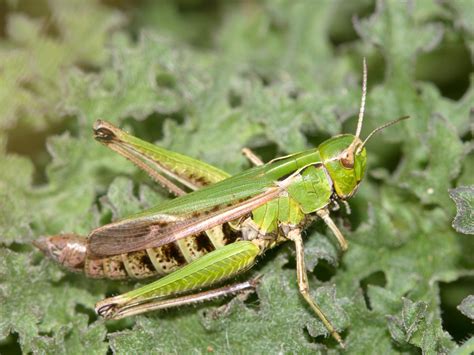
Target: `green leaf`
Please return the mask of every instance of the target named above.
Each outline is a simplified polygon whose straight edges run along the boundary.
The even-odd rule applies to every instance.
[[[2,237],[1,242],[4,244],[10,244],[15,241],[30,240],[32,236],[29,222],[31,215],[26,202],[25,195],[25,191],[31,184],[33,169],[33,165],[28,159],[13,155],[0,156],[0,164],[3,168],[0,172],[0,208],[2,212],[0,215],[0,234]]]
[[[467,355],[472,354],[473,351],[474,353],[474,338],[470,338],[472,339],[467,340],[463,345],[456,349],[451,353],[454,355]]]
[[[458,176],[461,170],[461,164],[464,156],[465,148],[454,127],[448,121],[441,117],[437,116],[433,116],[430,122],[426,136],[426,144],[428,151],[428,161],[426,166],[422,171],[418,170],[412,171],[410,175],[402,184],[402,186],[407,186],[418,196],[423,203],[430,204],[435,203],[446,208],[450,205],[447,189],[450,186],[453,179]]]
[[[474,202],[474,186],[463,186],[450,190],[449,193],[450,196],[456,204],[457,212],[456,216],[453,222],[453,226],[458,232],[466,234],[474,234],[474,220],[473,216]]]
[[[419,330],[420,323],[424,320],[427,306],[424,302],[419,302],[413,303],[410,299],[403,298],[403,308],[399,316],[392,316],[388,317],[389,324],[389,328],[392,338],[400,344],[411,342],[413,336],[417,330]]]
[[[457,307],[464,315],[472,320],[474,320],[474,295],[470,295],[464,299],[461,304]]]
[[[443,340],[442,336],[439,332],[439,323],[433,321],[427,318],[427,304],[423,302],[414,302],[403,297],[403,308],[399,314],[395,316],[388,316],[387,319],[391,336],[400,345],[405,346],[409,344],[417,346],[421,348],[427,353],[434,352],[438,353],[447,351],[446,345]]]
[[[88,347],[96,353],[102,353],[107,350],[107,345],[102,342],[105,336],[105,326],[98,324],[88,327],[88,316],[76,314],[75,307],[79,304],[86,306],[94,302],[94,296],[86,288],[67,287],[65,282],[61,281],[61,272],[44,262],[39,265],[32,264],[32,254],[23,254],[15,253],[4,248],[0,252],[0,280],[4,286],[0,289],[0,301],[2,305],[0,309],[0,336],[5,338],[11,331],[19,334],[20,344],[24,352],[45,350],[49,352],[55,349],[65,351],[63,344],[66,336],[71,338],[67,341],[77,346],[77,352],[85,352]],[[54,335],[54,339],[40,335],[51,331]],[[82,337],[83,342],[77,343],[77,337]],[[54,286],[50,285],[52,281],[57,283]]]
[[[93,0],[77,1],[51,1],[43,17],[33,17],[26,13],[16,13],[12,11],[7,13],[6,37],[0,47],[0,65],[3,69],[0,73],[0,130],[11,129],[20,124],[24,128],[39,130],[46,130],[48,126],[56,124],[62,118],[58,114],[57,105],[63,95],[63,69],[74,65],[99,66],[106,60],[105,44],[112,29],[120,27],[125,20],[119,12],[110,10]]]
[[[238,280],[264,275],[256,293],[244,300],[238,297],[111,322],[98,321],[93,305],[102,298],[138,287],[135,283],[94,280],[67,272],[34,249],[30,242],[41,236],[68,233],[87,235],[91,229],[162,202],[170,196],[126,160],[93,140],[91,128],[97,118],[107,119],[145,140],[203,160],[236,174],[249,166],[239,150],[248,145],[266,160],[299,150],[317,147],[325,138],[341,133],[353,133],[361,95],[362,58],[367,56],[369,79],[366,113],[362,136],[391,119],[410,114],[411,119],[386,130],[368,142],[368,173],[351,202],[352,215],[333,210],[332,217],[349,242],[349,250],[342,254],[331,232],[319,220],[305,232],[305,254],[311,294],[341,333],[349,354],[391,353],[471,353],[473,341],[466,341],[472,328],[459,335],[444,319],[453,315],[442,303],[439,289],[474,270],[474,241],[451,228],[454,210],[448,194],[464,207],[456,226],[469,230],[469,193],[473,175],[472,126],[473,79],[465,88],[449,68],[466,68],[458,49],[473,51],[469,1],[437,2],[377,1],[374,9],[371,2],[269,0],[260,2],[144,1],[118,5],[109,1],[55,1],[31,3],[10,1],[4,5],[6,24],[0,43],[0,317],[0,353],[15,349],[27,353],[146,353],[339,353],[340,349],[298,292],[293,247],[290,242],[265,253],[255,267]],[[454,302],[465,315],[471,315],[470,289],[457,285]],[[422,80],[416,76],[420,65],[428,67]],[[451,36],[459,43],[455,51],[449,46]]]

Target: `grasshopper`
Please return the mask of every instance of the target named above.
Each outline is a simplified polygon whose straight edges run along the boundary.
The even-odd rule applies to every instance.
[[[233,176],[215,167],[187,156],[169,151],[141,140],[104,121],[98,120],[94,126],[95,139],[130,160],[177,197],[145,211],[94,229],[86,238],[71,233],[39,238],[34,244],[48,256],[72,271],[83,271],[89,277],[119,279],[130,278],[161,277],[156,281],[126,293],[99,301],[95,308],[97,314],[107,319],[117,319],[159,309],[194,303],[244,291],[254,290],[258,278],[217,288],[212,287],[250,268],[265,251],[289,240],[295,244],[297,280],[300,293],[336,341],[343,346],[342,338],[310,295],[304,259],[304,248],[301,231],[318,217],[322,219],[333,233],[341,249],[345,251],[348,245],[343,235],[331,218],[329,206],[339,201],[344,202],[356,192],[366,170],[366,142],[377,132],[408,117],[402,117],[377,128],[364,140],[360,139],[365,107],[367,78],[367,67],[364,59],[363,68],[363,88],[356,133],[338,135],[323,142],[317,148],[277,158],[265,164],[247,148],[242,151],[255,167]]]

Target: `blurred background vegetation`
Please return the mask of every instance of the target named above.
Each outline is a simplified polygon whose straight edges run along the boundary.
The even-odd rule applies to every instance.
[[[352,203],[353,215],[338,214],[337,218],[352,246],[346,256],[340,256],[323,226],[317,225],[308,232],[307,258],[315,294],[341,329],[351,353],[438,353],[474,351],[474,344],[466,342],[473,333],[474,303],[468,296],[474,293],[474,244],[470,236],[455,232],[450,225],[456,211],[447,189],[473,184],[473,120],[474,4],[471,0],[375,1],[325,1],[111,0],[0,0],[0,353],[198,352],[239,353],[340,351],[296,295],[292,247],[286,246],[268,254],[255,271],[267,275],[257,296],[245,304],[234,303],[230,316],[214,320],[205,306],[112,323],[99,322],[93,312],[93,304],[104,296],[127,290],[134,285],[94,281],[62,271],[31,248],[30,242],[39,236],[67,232],[87,234],[90,229],[169,197],[129,164],[92,141],[91,126],[96,118],[105,118],[150,141],[206,161],[233,173],[249,167],[239,152],[243,146],[250,146],[265,159],[316,146],[321,140],[341,132],[353,132],[361,93],[360,84],[362,57],[367,57],[369,70],[369,97],[364,133],[391,119],[408,114],[413,120],[384,133],[368,146],[370,174]]]

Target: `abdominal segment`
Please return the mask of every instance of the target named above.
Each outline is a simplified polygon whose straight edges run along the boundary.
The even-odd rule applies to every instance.
[[[40,238],[34,244],[47,256],[71,271],[84,272],[88,277],[95,278],[124,279],[138,279],[161,276],[169,273],[208,253],[233,242],[242,237],[240,232],[225,224],[207,231],[158,247],[105,257],[98,257],[87,251],[87,238],[73,234],[65,234]]]

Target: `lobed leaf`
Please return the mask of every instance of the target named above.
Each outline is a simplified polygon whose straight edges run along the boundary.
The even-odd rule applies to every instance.
[[[474,204],[474,186],[461,186],[450,190],[449,194],[455,203],[457,208],[457,213],[455,218],[453,222],[453,226],[458,232],[466,234],[474,234],[474,220],[473,216]]]
[[[346,340],[347,353],[469,353],[473,342],[457,336],[444,320],[448,316],[439,293],[443,283],[452,282],[474,269],[473,241],[450,228],[455,213],[447,194],[455,201],[459,211],[453,226],[459,231],[472,232],[470,197],[472,178],[472,80],[460,99],[450,99],[432,77],[420,82],[414,66],[424,51],[443,61],[425,60],[450,80],[446,66],[456,66],[459,60],[443,43],[447,36],[457,35],[472,53],[472,32],[467,2],[416,2],[378,1],[374,10],[369,2],[292,1],[234,2],[139,2],[127,8],[90,0],[74,2],[49,1],[43,15],[33,16],[31,7],[6,4],[7,31],[0,41],[0,257],[0,352],[16,344],[23,352],[44,353],[249,353],[337,353],[341,351],[298,293],[292,245],[285,245],[267,252],[243,278],[264,275],[256,293],[245,300],[234,298],[107,323],[97,320],[92,306],[104,296],[123,292],[139,285],[92,280],[65,272],[33,250],[30,242],[39,236],[69,232],[86,235],[92,228],[161,202],[169,197],[126,161],[93,140],[91,126],[97,118],[110,120],[144,139],[206,161],[234,174],[249,166],[240,153],[241,147],[250,146],[266,159],[319,145],[324,138],[343,132],[353,132],[361,93],[360,84],[362,56],[368,57],[369,87],[363,135],[390,119],[409,114],[412,119],[387,130],[367,144],[369,171],[352,203],[352,216],[339,211],[332,214],[349,242],[349,251],[342,256],[330,231],[318,222],[304,236],[311,293]],[[472,318],[470,290],[459,286],[455,303],[466,316]],[[47,138],[37,153],[23,147],[37,139],[36,130],[44,130]]]

